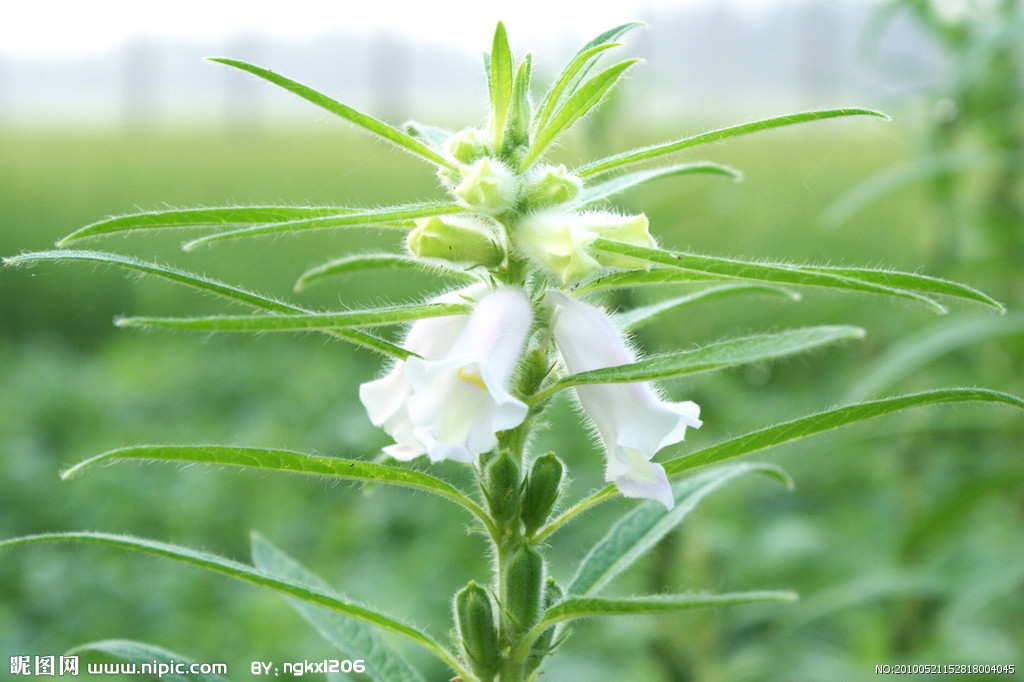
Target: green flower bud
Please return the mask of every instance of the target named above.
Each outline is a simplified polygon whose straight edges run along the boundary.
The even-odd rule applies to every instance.
[[[592,254],[588,247],[595,238],[604,237],[640,246],[655,248],[656,244],[648,231],[648,222],[645,215],[625,216],[603,212],[574,213],[569,211],[552,210],[531,214],[513,233],[514,245],[535,263],[559,276],[564,283],[578,281],[606,266],[625,267],[646,267],[645,262],[621,256],[600,253]]]
[[[546,656],[551,652],[556,626],[552,626],[543,631],[532,646],[525,662],[526,672],[531,672],[540,666]],[[563,592],[557,585],[552,577],[547,577],[544,595],[544,610],[548,609],[560,601],[563,596]]]
[[[518,183],[514,173],[498,160],[489,158],[481,158],[470,166],[460,167],[463,179],[452,189],[453,194],[475,209],[492,214],[498,214],[508,209],[515,203],[518,193]]]
[[[552,451],[534,461],[523,495],[521,507],[521,517],[527,537],[533,535],[547,519],[559,494],[564,469],[563,465]]]
[[[500,661],[497,630],[494,618],[490,595],[472,580],[458,593],[455,599],[455,615],[462,646],[467,659],[476,675],[482,680],[492,680],[496,674]]]
[[[519,468],[514,458],[508,453],[504,452],[488,464],[484,472],[483,487],[491,514],[495,521],[504,526],[517,517],[519,509],[520,487],[520,477]]]
[[[528,175],[524,192],[524,199],[528,206],[539,208],[568,202],[574,198],[582,188],[582,181],[577,177],[569,173],[564,165],[554,166],[541,166],[534,169]]]
[[[506,585],[507,603],[504,605],[512,621],[514,627],[520,632],[524,632],[534,625],[540,617],[542,609],[542,597],[545,571],[543,558],[533,547],[523,544],[517,551],[506,568]]]
[[[417,258],[439,259],[451,262],[489,267],[497,266],[502,262],[504,255],[502,248],[488,233],[487,227],[481,223],[470,218],[455,216],[435,217],[415,219],[416,228],[408,235],[406,245],[410,252]]]
[[[468,165],[489,154],[490,150],[488,146],[487,136],[485,132],[475,128],[469,128],[458,132],[446,141],[446,145],[453,158],[459,162]]]

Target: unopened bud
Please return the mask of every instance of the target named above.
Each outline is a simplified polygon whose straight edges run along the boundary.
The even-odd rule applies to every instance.
[[[477,676],[482,680],[492,680],[496,674],[500,659],[497,630],[493,614],[490,595],[473,581],[457,594],[455,601],[455,613],[459,634],[466,657]]]
[[[468,128],[458,132],[446,141],[446,145],[453,158],[459,162],[468,165],[487,155],[489,151],[486,133],[476,128]]]
[[[407,237],[407,247],[414,256],[421,258],[442,259],[450,262],[491,267],[499,265],[504,257],[502,248],[487,232],[486,226],[472,219],[454,216],[436,217],[416,219],[416,227]]]
[[[541,166],[532,170],[527,179],[524,194],[524,200],[528,206],[540,208],[565,203],[576,197],[582,187],[582,181],[577,177],[569,173],[564,165],[560,164],[556,166]]]
[[[451,191],[469,206],[490,214],[498,214],[510,208],[516,200],[518,192],[518,183],[514,174],[498,160],[489,158],[481,158],[473,164],[460,168],[463,178]]]
[[[540,554],[531,546],[524,544],[519,548],[510,561],[506,569],[507,602],[505,606],[516,628],[522,632],[529,630],[540,618],[543,601],[542,597],[544,582],[544,561]]]
[[[511,455],[504,452],[488,464],[484,472],[483,486],[488,505],[493,519],[504,527],[517,516],[519,511],[520,483],[519,467]]]
[[[527,536],[532,536],[546,521],[558,497],[564,470],[563,465],[552,451],[534,461],[523,495],[521,509],[521,518]]]

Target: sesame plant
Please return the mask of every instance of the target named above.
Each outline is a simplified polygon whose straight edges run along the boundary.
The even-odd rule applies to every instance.
[[[99,454],[62,472],[65,479],[104,463],[136,460],[193,463],[295,473],[364,484],[395,486],[438,496],[451,503],[492,561],[490,575],[472,575],[452,599],[453,623],[449,636],[437,636],[341,594],[265,539],[254,537],[251,564],[151,539],[97,532],[52,533],[5,540],[0,547],[53,542],[97,543],[172,559],[278,592],[323,636],[372,679],[410,682],[424,678],[402,655],[398,639],[420,647],[444,663],[460,680],[534,680],[578,620],[794,600],[789,591],[609,596],[607,586],[682,522],[705,496],[746,473],[760,473],[790,485],[789,476],[771,464],[735,461],[747,455],[879,416],[928,405],[974,401],[1024,406],[1024,400],[980,388],[952,388],[851,403],[689,450],[683,444],[685,431],[702,427],[700,408],[693,401],[671,399],[652,382],[776,359],[864,336],[853,326],[809,326],[736,336],[695,348],[684,336],[679,351],[646,356],[629,341],[630,332],[695,303],[715,298],[766,294],[798,299],[797,288],[812,287],[850,294],[894,297],[944,313],[943,299],[958,299],[1004,312],[999,302],[968,286],[920,274],[879,269],[746,261],[662,248],[657,244],[645,215],[615,211],[612,198],[646,182],[699,173],[738,179],[737,170],[711,162],[670,163],[672,156],[685,149],[769,129],[838,117],[885,115],[859,107],[808,111],[741,124],[615,154],[573,167],[545,160],[562,135],[602,101],[638,61],[630,58],[602,67],[599,62],[636,23],[610,29],[581,48],[535,102],[530,54],[515,60],[500,22],[484,60],[491,110],[481,126],[453,132],[414,122],[396,128],[270,70],[231,59],[213,59],[285,89],[413,155],[433,168],[448,198],[381,208],[344,206],[235,206],[149,211],[108,218],[74,231],[53,249],[6,258],[7,265],[87,261],[163,278],[252,308],[251,314],[195,317],[123,317],[118,327],[216,332],[318,332],[380,358],[381,375],[357,388],[368,419],[395,442],[357,459],[235,445],[138,445]],[[318,310],[166,265],[112,252],[69,248],[73,244],[127,232],[203,228],[184,248],[219,247],[256,237],[372,227],[394,236],[391,251],[344,255],[300,274],[297,289],[380,268],[426,271],[460,281],[459,288],[434,291],[417,302],[366,309]],[[604,450],[604,488],[581,495],[570,487],[566,465],[558,453],[538,451],[535,438],[549,406],[565,397],[574,400]],[[618,496],[636,501],[573,567],[552,561],[561,528],[586,520],[584,512]],[[83,646],[132,660],[164,660],[171,654],[148,643],[108,641]],[[614,312],[601,306],[609,292],[639,287],[667,293],[657,303]],[[476,484],[471,491],[440,478],[442,460],[470,469]],[[395,325],[408,325],[400,338],[386,332]]]

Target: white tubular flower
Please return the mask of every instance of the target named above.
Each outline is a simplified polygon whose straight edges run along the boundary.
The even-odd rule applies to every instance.
[[[607,461],[605,480],[615,484],[625,497],[657,500],[670,509],[675,505],[672,490],[662,465],[650,461],[660,449],[683,440],[686,427],[700,427],[699,408],[694,402],[669,403],[661,400],[650,383],[582,385],[574,388],[582,406],[593,421],[606,449]],[[552,314],[552,329],[554,338],[567,369],[572,374],[635,362],[635,358],[607,315],[600,309],[572,299],[558,292],[550,291],[544,299]]]
[[[589,244],[599,236],[636,245],[653,248],[657,245],[648,230],[648,221],[645,215],[625,216],[604,212],[577,213],[556,209],[531,214],[513,233],[514,245],[538,265],[558,275],[564,283],[577,281],[606,266],[629,267],[643,267],[645,263],[612,254],[591,254]]]
[[[484,157],[469,166],[460,167],[462,178],[451,190],[453,194],[469,206],[477,210],[494,215],[502,213],[513,205],[518,195],[518,182],[513,172],[501,162],[495,159]]]
[[[526,416],[528,406],[508,393],[506,387],[521,353],[532,319],[531,306],[525,293],[512,289],[501,289],[481,297],[470,315],[418,321],[410,332],[406,346],[420,355],[398,363],[387,376],[361,386],[360,397],[374,424],[382,426],[397,442],[384,450],[395,459],[407,460],[426,453],[433,462],[448,459],[470,463],[480,454],[492,450],[497,444],[497,432],[518,426]]]

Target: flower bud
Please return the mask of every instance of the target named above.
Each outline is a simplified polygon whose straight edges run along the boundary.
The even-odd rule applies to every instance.
[[[435,217],[415,219],[416,228],[407,236],[407,248],[416,258],[440,259],[455,263],[492,267],[500,264],[504,257],[503,251],[499,244],[487,234],[485,226],[471,219],[455,216]]]
[[[483,131],[475,128],[468,128],[458,132],[446,141],[446,145],[453,158],[463,164],[471,164],[489,153],[487,137]]]
[[[514,174],[502,162],[489,158],[481,158],[472,165],[460,168],[463,179],[451,190],[455,195],[473,208],[492,214],[499,214],[512,206],[517,198],[518,190],[518,183]]]
[[[551,652],[553,640],[557,626],[551,626],[542,632],[532,646],[525,662],[525,668],[528,673],[539,667],[545,657]],[[562,600],[563,593],[552,577],[547,577],[544,595],[544,609],[546,610]]]
[[[569,173],[564,165],[556,166],[541,166],[532,170],[527,179],[524,194],[524,200],[528,206],[539,208],[564,203],[569,201],[576,197],[582,187],[582,181],[577,177]]]
[[[506,577],[507,603],[504,605],[512,620],[513,626],[521,632],[525,632],[537,622],[541,615],[543,584],[544,586],[544,561],[540,554],[531,546],[524,544],[517,551],[510,561],[506,569]]]
[[[532,536],[547,519],[558,496],[563,475],[563,465],[552,451],[534,461],[522,498],[521,517],[527,536]]]
[[[492,680],[497,671],[500,658],[497,630],[494,619],[490,596],[484,589],[471,580],[457,595],[455,601],[455,613],[459,634],[466,657],[475,673],[482,680]]]
[[[566,283],[580,280],[605,266],[626,267],[645,267],[648,263],[619,255],[590,252],[589,245],[599,236],[636,245],[654,248],[656,244],[648,231],[648,222],[645,215],[625,216],[604,212],[575,213],[568,211],[551,210],[532,214],[513,233],[514,245],[540,266],[555,273]]]
[[[520,476],[518,465],[510,454],[504,452],[495,459],[488,463],[484,473],[483,485],[485,494],[491,514],[495,521],[504,526],[516,517],[519,509]]]

